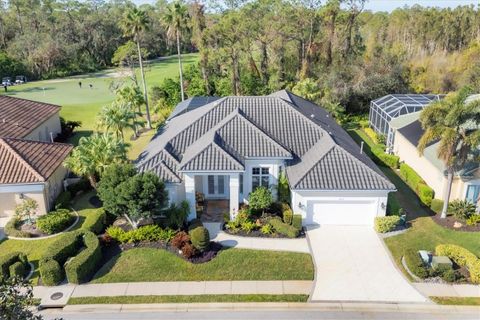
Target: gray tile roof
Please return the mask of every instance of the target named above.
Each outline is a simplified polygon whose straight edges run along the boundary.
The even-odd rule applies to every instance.
[[[323,189],[350,190],[356,186],[364,190],[386,189],[391,190],[395,188],[368,157],[359,151],[359,147],[351,138],[330,116],[325,110],[312,103],[286,91],[279,91],[269,96],[247,97],[226,97],[180,114],[173,118],[160,130],[137,160],[137,166],[142,170],[153,168],[157,162],[163,161],[159,154],[167,153],[176,161],[171,164],[164,162],[180,180],[182,171],[191,170],[243,170],[245,159],[252,158],[277,157],[287,160],[287,175],[292,188],[305,189]],[[337,161],[338,169],[333,165],[327,166],[329,172],[322,179],[314,176],[321,173],[315,168]],[[179,182],[168,179],[169,173],[158,172],[159,176],[167,177],[166,181]],[[336,154],[341,151],[342,157]],[[161,166],[156,170],[163,170]]]
[[[204,97],[199,97],[193,97],[183,101],[178,104],[172,112],[169,117],[168,120],[170,120],[179,115],[210,103],[220,99],[219,97],[208,97],[210,96]]]

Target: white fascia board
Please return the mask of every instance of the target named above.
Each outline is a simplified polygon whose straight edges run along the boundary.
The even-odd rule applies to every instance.
[[[193,171],[188,170],[188,171],[179,170],[179,172],[195,174],[201,174],[224,175],[222,174],[227,175],[231,173],[242,173],[246,171],[244,170],[240,170],[222,171],[213,171],[209,170],[195,171],[191,170]]]
[[[25,183],[21,184],[0,184],[0,193],[20,193],[39,192],[43,192],[45,185],[44,183]]]

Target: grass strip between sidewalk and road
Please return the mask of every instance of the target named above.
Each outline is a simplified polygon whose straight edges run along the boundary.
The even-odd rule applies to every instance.
[[[442,305],[459,305],[480,306],[480,297],[439,297],[431,296],[430,299],[436,303]]]
[[[270,295],[266,294],[239,294],[235,295],[162,295],[158,296],[154,295],[146,296],[111,296],[89,297],[81,297],[69,298],[68,305],[101,304],[134,304],[157,303],[192,303],[225,302],[223,303],[232,302],[307,302],[308,295],[296,294]]]

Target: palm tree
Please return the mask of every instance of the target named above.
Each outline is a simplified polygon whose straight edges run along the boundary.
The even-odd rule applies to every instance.
[[[439,144],[437,153],[439,158],[444,162],[446,168],[447,178],[447,186],[445,189],[443,197],[444,202],[441,217],[442,219],[446,217],[453,179],[456,170],[460,169],[467,161],[474,160],[478,161],[478,149],[480,145],[480,100],[467,101],[470,92],[470,88],[463,88],[459,92],[450,94],[442,100],[433,103],[424,109],[420,116],[420,121],[425,131],[418,144],[418,149],[421,155],[429,144],[438,140]]]
[[[109,133],[95,133],[88,137],[82,137],[79,141],[78,146],[74,148],[69,156],[64,162],[65,167],[72,171],[76,175],[86,177],[90,182],[93,188],[97,188],[97,178],[105,169],[108,166],[115,163],[125,163],[127,160],[126,150],[127,146],[122,140]]]
[[[126,86],[121,88],[116,91],[117,95],[117,101],[128,104],[135,117],[133,122],[134,128],[134,133],[137,138],[139,134],[137,126],[141,124],[137,121],[137,117],[142,115],[141,107],[145,102],[144,98],[137,86]]]
[[[179,64],[181,95],[182,101],[185,99],[183,83],[183,72],[182,68],[181,47],[181,34],[182,30],[186,29],[188,25],[189,17],[188,10],[186,6],[179,1],[175,1],[166,8],[166,12],[163,16],[163,22],[167,27],[167,36],[171,39],[176,39],[177,47],[177,52]]]
[[[149,21],[148,17],[145,11],[140,10],[135,7],[133,7],[125,13],[124,18],[122,22],[122,27],[126,36],[132,36],[137,44],[138,58],[142,78],[143,86],[144,97],[146,108],[147,126],[150,130],[152,128],[151,124],[149,108],[147,92],[147,87],[146,83],[142,57],[140,45],[140,35],[143,31],[147,30]]]
[[[101,110],[98,116],[98,125],[108,131],[113,131],[117,138],[121,138],[125,142],[124,135],[124,130],[128,128],[132,128],[135,132],[136,126],[136,113],[132,109],[128,103],[121,101],[115,101],[110,105],[104,106]]]

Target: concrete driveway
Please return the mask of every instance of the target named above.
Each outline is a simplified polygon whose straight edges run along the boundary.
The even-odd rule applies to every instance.
[[[307,233],[315,263],[316,271],[315,285],[311,300],[334,301],[358,301],[381,302],[423,302],[427,301],[403,276],[393,263],[381,240],[370,226],[309,226]]]

